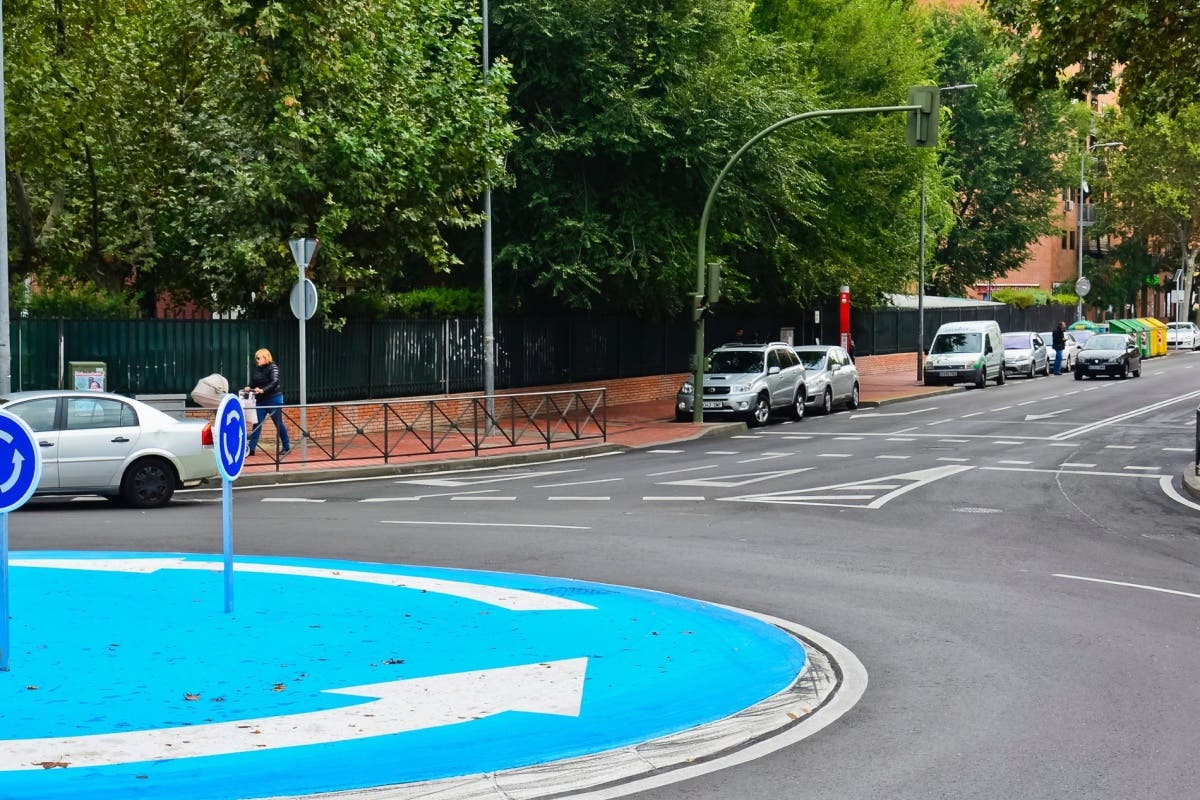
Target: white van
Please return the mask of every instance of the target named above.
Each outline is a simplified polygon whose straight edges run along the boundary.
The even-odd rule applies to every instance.
[[[978,388],[983,388],[988,380],[994,379],[999,386],[1005,383],[1004,354],[999,324],[994,321],[968,321],[942,324],[933,338],[924,367],[924,382],[926,386],[971,382]]]

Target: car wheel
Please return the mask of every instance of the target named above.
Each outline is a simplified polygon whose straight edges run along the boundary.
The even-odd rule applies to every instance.
[[[858,382],[855,382],[849,399],[847,403],[848,408],[852,410],[857,409],[860,404],[860,386]]]
[[[1083,379],[1083,373],[1080,371],[1076,370],[1074,374],[1075,380],[1080,381],[1084,380]]]
[[[138,508],[153,508],[165,506],[170,500],[175,489],[176,477],[173,466],[166,460],[159,458],[145,458],[134,462],[124,474],[121,484],[121,496],[128,505]]]
[[[821,410],[823,414],[830,414],[833,410],[833,395],[831,387],[826,387],[823,393],[822,400]]]
[[[769,419],[770,411],[770,407],[767,395],[763,394],[757,397],[754,405],[748,416],[747,422],[750,427],[757,427],[766,424]]]
[[[986,383],[986,365],[980,367],[975,379],[974,384],[976,387],[981,389],[985,387]],[[1001,375],[1003,375],[1003,369],[1001,369]]]
[[[805,412],[805,395],[803,389],[798,389],[796,393],[790,410],[790,414],[793,420],[798,421],[803,419]]]
[[[1128,379],[1130,372],[1129,364],[1128,359],[1122,363],[1122,365],[1120,373],[1118,377],[1122,380]]]
[[[1035,362],[1031,359],[1030,366],[1028,376],[1031,379],[1036,377],[1036,366]]]
[[[1044,370],[1043,375],[1046,376],[1050,376],[1052,371],[1050,358],[1048,356],[1044,366]]]

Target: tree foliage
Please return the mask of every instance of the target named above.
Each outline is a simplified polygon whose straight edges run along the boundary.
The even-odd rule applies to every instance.
[[[942,94],[948,117],[942,152],[944,173],[954,182],[953,206],[954,224],[939,242],[930,284],[940,293],[959,294],[976,283],[995,281],[1024,265],[1031,245],[1054,229],[1050,216],[1063,181],[1058,155],[1069,148],[1065,98],[1056,90],[1038,92],[1029,109],[1018,109],[1008,97],[1005,84],[1012,43],[990,18],[967,7],[954,12],[935,10],[929,18],[928,39],[942,43],[938,68],[941,85],[975,84],[974,88]]]
[[[1045,0],[986,0],[989,10],[1020,37],[1020,49],[1012,87],[1022,98],[1032,100],[1041,89],[1062,85],[1074,96],[1082,98],[1093,91],[1107,91],[1114,86],[1114,71],[1119,68],[1120,105],[1127,110],[1151,113],[1162,110],[1170,113],[1198,99],[1196,75],[1200,73],[1200,4],[1175,0],[1073,0],[1064,3]]]

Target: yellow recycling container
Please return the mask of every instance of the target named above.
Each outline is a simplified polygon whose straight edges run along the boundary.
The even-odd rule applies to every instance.
[[[1151,353],[1152,357],[1163,356],[1167,355],[1167,328],[1166,324],[1155,318],[1138,318],[1139,321],[1151,328],[1150,333]]]

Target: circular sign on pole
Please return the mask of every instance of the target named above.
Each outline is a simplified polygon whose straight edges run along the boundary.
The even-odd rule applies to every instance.
[[[1079,277],[1076,283],[1076,294],[1080,297],[1085,297],[1091,289],[1091,285],[1089,279],[1085,277]]]
[[[42,467],[39,449],[33,432],[25,422],[11,413],[0,411],[0,513],[6,513],[23,505],[32,495],[40,482]]]
[[[214,449],[218,469],[223,478],[229,481],[235,481],[244,467],[247,451],[246,417],[239,399],[234,394],[226,394],[218,407],[214,432],[215,436]]]
[[[318,294],[314,283],[306,277],[303,281],[303,298],[301,294],[301,284],[298,280],[291,289],[289,301],[293,315],[298,319],[309,320],[315,313],[318,302]],[[303,299],[303,307],[301,304]]]

